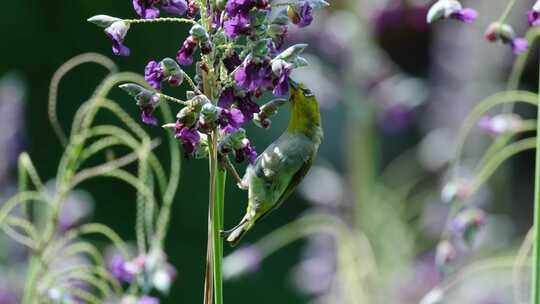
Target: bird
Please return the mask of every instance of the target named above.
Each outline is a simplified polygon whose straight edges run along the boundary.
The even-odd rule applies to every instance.
[[[314,94],[304,84],[291,82],[289,93],[289,102],[290,114],[288,126],[282,135],[265,149],[257,158],[253,164],[248,166],[240,184],[248,190],[248,201],[246,213],[238,225],[227,231],[223,231],[222,235],[226,242],[235,247],[247,232],[259,221],[282,205],[304,178],[310,169],[318,152],[323,136],[319,104]]]

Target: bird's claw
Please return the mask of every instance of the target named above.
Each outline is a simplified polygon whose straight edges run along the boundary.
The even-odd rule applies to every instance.
[[[243,182],[238,182],[237,185],[239,189],[246,191],[249,189],[248,185],[247,185]]]

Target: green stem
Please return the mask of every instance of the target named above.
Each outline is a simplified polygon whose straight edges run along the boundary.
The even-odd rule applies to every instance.
[[[197,24],[199,24],[197,22],[191,19],[183,18],[157,18],[155,19],[125,19],[124,21],[130,24],[151,23],[162,23],[169,22],[176,23]]]
[[[504,11],[498,21],[498,22],[503,23],[505,22],[512,10],[516,2],[516,0],[510,0],[507,5]]]
[[[540,136],[537,136],[536,149],[535,172],[535,180],[534,203],[534,240],[532,264],[532,284],[531,304],[540,304],[540,289],[539,285],[540,281],[540,238],[537,237],[540,235]],[[540,105],[537,108],[538,117],[537,122],[537,135],[540,131]],[[540,90],[540,81],[539,83],[539,92]]]
[[[213,217],[213,249],[214,255],[213,253],[214,288],[215,304],[223,304],[223,286],[222,271],[223,249],[223,242],[220,234],[223,229],[224,207],[225,184],[226,178],[226,172],[220,168],[217,168],[214,184],[215,188],[214,196]]]

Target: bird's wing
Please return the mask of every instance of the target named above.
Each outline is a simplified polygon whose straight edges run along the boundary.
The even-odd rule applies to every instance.
[[[314,153],[313,143],[307,139],[296,136],[284,135],[273,144],[268,147],[260,156],[254,168],[254,189],[253,197],[257,199],[253,202],[257,208],[267,209],[264,214],[278,207],[293,191],[308,171],[311,165]]]

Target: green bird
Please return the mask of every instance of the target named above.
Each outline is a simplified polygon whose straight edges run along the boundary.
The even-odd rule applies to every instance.
[[[290,111],[290,117],[287,130],[258,157],[253,165],[249,165],[241,182],[248,191],[248,204],[246,214],[237,226],[230,230],[223,233],[224,238],[230,245],[235,246],[247,232],[253,227],[255,223],[280,206],[300,183],[310,169],[318,151],[323,135],[318,101],[310,90],[301,84],[292,84],[289,97]]]

